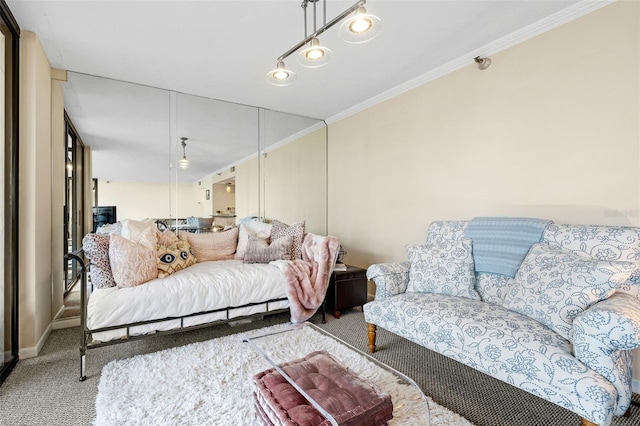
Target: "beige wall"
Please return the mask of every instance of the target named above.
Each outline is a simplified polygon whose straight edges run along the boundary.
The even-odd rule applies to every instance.
[[[263,193],[265,211],[267,219],[276,219],[289,224],[305,221],[307,233],[327,234],[327,148],[326,129],[322,128],[295,141],[268,152],[262,163]]]
[[[178,185],[176,194],[176,184],[118,181],[98,179],[98,202],[100,206],[116,206],[117,220],[120,221],[124,219],[163,218],[173,217],[184,218],[188,216],[201,216],[202,206],[198,204],[199,190],[192,185],[188,184]]]
[[[50,179],[51,185],[51,240],[52,284],[52,313],[54,317],[62,313],[64,289],[64,263],[63,259],[64,253],[64,220],[63,213],[65,197],[65,179],[64,181],[66,162],[66,135],[64,117],[64,95],[60,81],[52,80],[52,117],[51,156],[51,175]]]
[[[258,158],[256,157],[235,166],[236,180],[236,214],[238,219],[250,216],[261,216],[259,205],[259,185]]]
[[[528,216],[550,219],[560,223],[640,225],[640,45],[640,2],[620,1],[493,56],[491,68],[480,72],[473,64],[329,126],[329,233],[337,236],[348,252],[345,262],[365,267],[373,263],[405,260],[405,244],[423,242],[429,222],[442,219],[468,219],[482,215]],[[640,353],[634,353],[634,372],[640,372]],[[639,374],[634,375],[634,389],[638,389]]]
[[[338,236],[348,252],[346,262],[361,266],[405,259],[405,244],[424,241],[429,222],[440,219],[467,219],[482,215],[520,215],[552,219],[557,222],[575,223],[640,225],[639,216],[639,61],[638,2],[618,2],[493,56],[491,68],[481,72],[473,64],[331,125],[329,143],[329,233]]]
[[[52,96],[51,69],[44,51],[35,34],[23,30],[20,40],[20,119],[19,176],[20,188],[19,211],[19,354],[21,358],[36,355],[48,335],[52,318],[52,189],[51,185],[52,171],[52,155],[51,150],[52,138]]]

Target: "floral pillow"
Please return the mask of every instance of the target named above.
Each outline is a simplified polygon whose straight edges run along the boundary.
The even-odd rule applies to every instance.
[[[114,278],[119,288],[131,287],[136,286],[151,280],[157,278],[158,274],[157,263],[157,242],[155,229],[149,228],[140,234],[139,243],[115,234],[110,235],[109,254],[110,263]]]
[[[443,240],[436,243],[429,243],[425,245],[407,245],[407,253],[410,264],[409,273],[409,282],[406,292],[421,293],[433,293],[464,297],[480,301],[480,297],[475,288],[475,278],[474,263],[472,255],[472,243],[470,239],[464,238],[456,241],[447,241]]]
[[[83,239],[83,249],[85,253],[90,260],[90,267],[89,272],[92,285],[95,288],[105,288],[114,287],[117,285],[113,276],[109,258],[109,245],[110,239],[109,235],[89,233]]]
[[[635,268],[635,264],[631,262],[588,259],[567,251],[549,247],[548,245],[538,243],[533,245],[517,272],[514,285],[506,296],[505,307],[536,320],[552,329],[568,340],[574,318],[592,305],[611,296],[620,285],[626,281]]]
[[[187,240],[185,239],[179,240],[168,246],[158,243],[157,248],[157,252],[158,262],[157,266],[159,278],[163,278],[188,267],[196,263],[196,259]]]

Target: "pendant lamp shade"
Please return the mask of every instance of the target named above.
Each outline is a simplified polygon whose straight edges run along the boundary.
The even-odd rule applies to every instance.
[[[308,47],[299,52],[298,59],[299,64],[308,68],[316,68],[327,64],[330,60],[332,56],[332,52],[329,48],[322,46],[317,38],[313,38]]]
[[[346,42],[356,44],[367,42],[374,38],[380,33],[382,26],[381,21],[377,16],[366,13],[366,9],[363,7],[359,7],[353,16],[343,22],[340,28],[340,37]]]
[[[291,84],[296,81],[297,76],[293,71],[286,69],[285,65],[283,61],[278,61],[275,69],[266,74],[266,78],[269,83],[273,85],[280,86],[286,86]]]

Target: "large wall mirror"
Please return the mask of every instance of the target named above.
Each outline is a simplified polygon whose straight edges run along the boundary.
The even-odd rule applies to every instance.
[[[289,224],[305,221],[308,232],[327,234],[327,131],[324,121],[274,111],[88,75],[69,72],[67,82],[63,83],[66,111],[86,146],[91,148],[91,174],[97,184],[97,207],[115,207],[117,220],[152,218],[176,221],[192,218],[213,218],[216,226],[224,227],[248,216],[255,216],[270,220],[276,219]],[[181,157],[188,158],[188,167],[180,168]]]

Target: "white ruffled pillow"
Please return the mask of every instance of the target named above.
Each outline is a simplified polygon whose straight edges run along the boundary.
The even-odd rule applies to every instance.
[[[245,251],[250,237],[254,237],[259,238],[268,243],[271,235],[272,225],[268,223],[265,223],[256,218],[246,219],[240,222],[238,229],[239,229],[237,245],[235,256],[236,259],[244,260]]]

